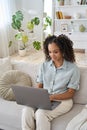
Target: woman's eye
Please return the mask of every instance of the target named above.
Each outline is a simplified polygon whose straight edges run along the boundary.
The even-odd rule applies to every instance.
[[[54,53],[55,54],[60,53],[58,51],[52,52],[49,51],[49,54]]]
[[[59,51],[54,51],[56,52],[52,52],[55,54],[59,53]]]
[[[57,51],[53,53],[55,53],[55,54],[59,52]]]

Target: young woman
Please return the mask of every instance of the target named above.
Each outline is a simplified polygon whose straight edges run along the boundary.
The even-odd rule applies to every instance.
[[[37,87],[40,88],[47,89],[49,93],[50,100],[53,102],[56,101],[60,101],[61,103],[52,110],[48,110],[38,109],[36,111],[32,108],[31,107],[27,107],[23,109],[22,118],[22,130],[51,130],[51,121],[55,118],[67,112],[71,109],[73,105],[73,101],[72,99],[74,95],[75,91],[79,89],[79,83],[80,75],[79,70],[75,63],[75,58],[73,48],[73,42],[66,36],[62,34],[57,37],[53,35],[54,36],[51,36],[47,37],[44,43],[43,47],[46,59],[44,63],[42,65],[39,71],[39,73],[37,77]]]

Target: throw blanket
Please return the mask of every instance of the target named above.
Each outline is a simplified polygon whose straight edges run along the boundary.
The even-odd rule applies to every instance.
[[[84,109],[76,116],[69,122],[66,128],[66,130],[87,130],[87,104]]]

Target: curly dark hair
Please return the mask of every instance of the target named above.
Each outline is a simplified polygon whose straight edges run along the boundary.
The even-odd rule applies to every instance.
[[[44,51],[46,60],[51,60],[50,56],[49,55],[48,45],[54,43],[58,46],[60,50],[63,55],[64,59],[71,62],[75,62],[75,57],[73,47],[73,43],[66,35],[62,34],[58,36],[52,35],[53,36],[48,36],[45,40],[43,46]]]

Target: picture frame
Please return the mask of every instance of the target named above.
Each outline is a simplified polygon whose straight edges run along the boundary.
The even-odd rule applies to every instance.
[[[61,32],[67,32],[68,30],[68,25],[66,24],[61,24]]]

